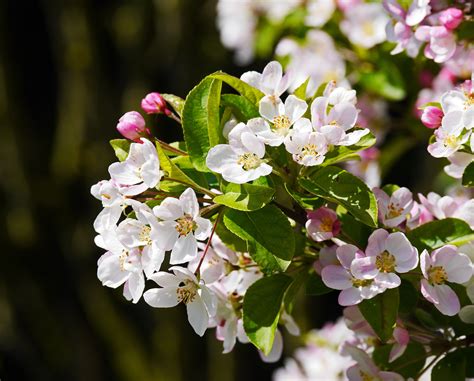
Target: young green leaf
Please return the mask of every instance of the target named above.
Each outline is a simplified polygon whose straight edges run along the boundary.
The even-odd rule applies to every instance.
[[[466,358],[462,350],[457,350],[448,354],[435,365],[431,373],[431,380],[434,381],[464,381],[466,378],[465,374],[466,372]],[[473,360],[469,358],[470,362]]]
[[[398,315],[399,301],[399,294],[398,289],[389,289],[373,298],[362,301],[358,306],[360,311],[382,342],[386,342],[392,337]]]
[[[335,146],[327,153],[324,161],[320,166],[326,166],[345,161],[349,160],[353,160],[355,158],[360,158],[356,154],[360,151],[368,148],[374,145],[376,141],[375,137],[372,133],[368,133],[368,134],[362,137],[357,144],[350,146]]]
[[[236,252],[242,253],[247,251],[247,242],[231,232],[223,223],[218,223],[216,229],[216,234],[228,248]]]
[[[239,121],[246,122],[250,119],[255,118],[260,116],[258,108],[256,105],[243,96],[234,94],[223,94],[221,97],[221,105],[226,106],[231,108],[232,112],[237,118]]]
[[[243,305],[243,321],[245,331],[249,339],[255,346],[266,354],[271,351],[273,344],[275,332],[278,323],[280,312],[282,302],[286,291],[292,282],[292,278],[283,274],[277,274],[269,277],[265,277],[257,281],[249,287],[245,295]]]
[[[223,188],[224,194],[215,197],[213,202],[227,206],[230,208],[245,211],[252,211],[260,209],[270,202],[275,190],[269,187],[249,184],[236,184],[230,183]]]
[[[222,133],[220,130],[219,117],[219,110],[221,86],[221,81],[207,77],[191,91],[187,97],[183,108],[182,117],[182,125],[186,144],[191,161],[197,170],[204,172],[210,172],[206,165],[206,159],[209,149],[220,142]]]
[[[465,186],[470,187],[474,187],[474,161],[468,165],[464,171],[462,178],[462,184]]]
[[[337,167],[328,166],[321,169],[314,173],[308,178],[303,178],[299,180],[300,185],[312,194],[319,196],[327,200],[341,205],[346,209],[358,220],[372,227],[377,227],[377,204],[375,196],[366,184],[357,177],[342,169]]]
[[[182,112],[185,101],[181,98],[178,96],[171,94],[161,94],[161,95],[165,101],[169,104],[180,117],[182,116]]]
[[[220,71],[210,75],[208,78],[213,78],[221,81],[226,83],[232,87],[243,96],[255,105],[258,105],[259,100],[265,95],[261,91],[251,86],[239,79],[226,73]]]
[[[288,266],[294,254],[295,248],[295,240],[292,228],[285,214],[278,208],[272,205],[268,205],[263,208],[252,212],[247,212],[230,209],[226,210],[223,220],[224,224],[231,232],[247,242],[249,253],[265,273],[270,273],[278,271],[284,271]]]
[[[123,161],[127,158],[131,143],[132,142],[126,139],[114,139],[109,141],[110,144],[114,150],[116,157],[120,160],[118,161]]]
[[[303,100],[306,100],[306,93],[308,84],[311,78],[309,77],[293,92],[294,95]]]
[[[424,224],[406,233],[411,243],[421,251],[425,249],[430,250],[436,249],[447,244],[451,244],[460,246],[474,239],[474,232],[466,222],[462,220],[454,218],[445,218],[447,219],[432,221]]]
[[[315,196],[310,196],[299,193],[293,190],[289,187],[287,183],[283,183],[287,192],[292,198],[295,201],[303,208],[313,210],[317,209],[323,205],[325,201],[323,198]]]

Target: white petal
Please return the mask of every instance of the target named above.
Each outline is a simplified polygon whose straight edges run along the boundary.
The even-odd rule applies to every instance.
[[[197,254],[197,243],[196,239],[192,233],[185,236],[180,236],[172,250],[170,257],[170,264],[179,264],[183,263],[188,262],[194,258]]]
[[[167,287],[159,289],[157,288],[147,290],[143,295],[144,299],[146,303],[155,308],[168,308],[173,307],[179,304],[178,296],[176,287]]]
[[[186,305],[187,310],[188,320],[194,330],[199,336],[203,336],[208,326],[209,320],[209,316],[205,304],[199,296],[196,296],[192,302]]]

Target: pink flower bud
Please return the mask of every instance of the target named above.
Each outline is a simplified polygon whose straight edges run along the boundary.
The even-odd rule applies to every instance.
[[[444,115],[443,111],[437,107],[431,106],[427,106],[423,111],[421,118],[422,123],[427,127],[431,129],[433,129],[438,128],[441,124],[442,119]]]
[[[462,21],[463,19],[463,13],[460,9],[454,8],[449,8],[439,13],[439,20],[443,26],[444,26],[448,29],[453,30],[457,28]]]
[[[139,113],[135,111],[131,111],[124,114],[119,120],[117,125],[117,129],[121,135],[128,139],[132,140],[136,142],[141,142],[140,137],[149,135],[149,130],[145,126],[145,121]]]
[[[164,113],[166,115],[170,115],[171,111],[167,107],[166,102],[160,94],[156,92],[154,92],[146,95],[146,96],[141,102],[141,106],[144,111],[148,114],[160,114]]]

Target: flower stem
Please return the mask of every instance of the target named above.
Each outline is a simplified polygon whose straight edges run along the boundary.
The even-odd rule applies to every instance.
[[[200,270],[201,266],[206,255],[210,246],[213,236],[220,219],[222,213],[221,210],[218,214],[213,227],[207,243],[204,250],[203,254],[200,260],[196,270],[195,272],[196,276]]]
[[[212,200],[215,196],[216,195],[212,192],[196,184],[191,184],[185,181],[178,179],[165,176],[164,175],[163,180],[165,180],[175,182],[186,185],[195,189],[201,193],[208,195]]]
[[[180,124],[182,123],[180,118],[175,114],[172,112],[167,116],[170,118],[174,120],[178,123]]]
[[[162,141],[155,137],[155,141],[159,143],[162,147],[162,148],[181,156],[188,156],[188,153],[179,149],[174,147],[167,143]]]

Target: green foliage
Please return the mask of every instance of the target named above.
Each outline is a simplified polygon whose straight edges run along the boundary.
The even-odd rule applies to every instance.
[[[450,353],[445,356],[445,357],[435,364],[431,373],[431,380],[434,381],[464,381],[466,377],[466,360],[465,353],[461,350],[457,350]],[[468,362],[472,362],[472,358],[468,360],[471,360]]]
[[[181,98],[178,96],[171,94],[161,94],[161,95],[166,102],[170,105],[177,114],[181,117],[185,101]]]
[[[368,238],[373,230],[368,226],[360,222],[353,217],[345,208],[338,204],[336,211],[338,218],[341,224],[341,229],[344,236],[350,238],[356,246],[360,248],[364,248],[367,246]]]
[[[219,223],[216,228],[216,232],[218,236],[227,247],[233,251],[243,253],[247,251],[247,242],[236,235],[229,230],[223,223]]]
[[[114,139],[109,141],[110,144],[114,150],[116,157],[120,160],[118,161],[123,161],[127,158],[131,143],[132,142],[126,139]]]
[[[389,289],[373,298],[362,301],[358,306],[360,311],[382,342],[386,342],[392,337],[398,315],[399,303],[399,294],[398,289]]]
[[[285,183],[284,185],[286,190],[293,200],[297,202],[298,205],[305,209],[315,210],[322,206],[326,202],[323,198],[315,196],[310,196],[297,192],[293,190]]]
[[[213,78],[221,81],[226,83],[232,87],[243,96],[251,102],[257,106],[259,101],[264,95],[261,91],[249,85],[238,78],[235,77],[220,71],[210,75],[208,78]]]
[[[311,272],[308,277],[306,283],[306,293],[309,295],[323,295],[328,293],[334,290],[327,287],[324,283],[319,275],[314,272]]]
[[[418,301],[418,297],[419,293],[413,285],[412,283],[406,280],[402,280],[400,287],[398,288],[400,296],[399,312],[405,314],[409,314],[415,311]]]
[[[274,189],[269,187],[249,184],[237,184],[229,183],[223,187],[224,194],[215,197],[213,202],[227,206],[230,208],[245,211],[252,211],[260,209],[270,202],[274,193]]]
[[[341,205],[346,209],[358,220],[372,227],[377,227],[377,204],[375,196],[365,183],[357,177],[342,169],[337,167],[328,166],[320,169],[308,178],[300,179],[299,183],[305,189],[311,193],[327,200]]]
[[[417,342],[411,341],[402,355],[392,362],[389,362],[389,354],[394,344],[380,346],[375,348],[373,355],[374,362],[382,369],[392,370],[396,368],[396,372],[405,377],[405,378],[412,377],[418,373],[424,367],[426,360],[426,352],[423,345]]]
[[[220,142],[222,134],[220,130],[219,115],[219,110],[221,86],[221,81],[207,77],[191,91],[187,97],[183,108],[182,117],[182,125],[186,143],[191,160],[196,169],[203,172],[208,172],[209,170],[206,165],[206,159],[209,149]]]
[[[363,136],[357,144],[350,146],[335,146],[327,153],[324,162],[320,165],[325,166],[334,164],[352,159],[359,159],[357,153],[374,145],[376,141],[375,136],[371,133],[366,134],[368,135]]]
[[[298,88],[297,87],[293,93],[294,95],[303,100],[306,100],[306,93],[308,84],[310,80],[310,77],[308,77]]]
[[[263,208],[252,212],[245,212],[232,209],[228,209],[224,214],[223,221],[225,225],[231,232],[247,242],[248,251],[251,256],[260,267],[264,273],[270,273],[285,270],[288,266],[294,254],[295,248],[295,241],[292,228],[285,214],[278,208],[272,205],[268,205]]]
[[[249,287],[245,295],[243,305],[243,321],[245,331],[249,339],[255,346],[266,354],[270,352],[273,345],[274,337],[279,318],[282,302],[286,291],[292,282],[292,278],[283,274],[277,274],[269,277],[265,277],[257,281]]]
[[[474,232],[466,222],[462,220],[454,218],[445,218],[447,219],[432,221],[424,224],[406,233],[411,243],[421,251],[425,249],[432,250],[448,244],[458,245],[459,246],[468,242],[474,239]]]
[[[405,98],[406,94],[404,82],[401,74],[398,68],[394,63],[387,59],[379,62],[377,70],[371,70],[364,72],[362,72],[359,80],[359,84],[366,89],[373,93],[394,101],[400,100]]]
[[[462,184],[465,186],[470,187],[474,187],[474,161],[467,166],[463,174],[462,179]]]
[[[250,119],[255,118],[260,116],[259,111],[257,106],[244,96],[233,94],[223,94],[221,97],[221,105],[231,108],[232,112],[237,118],[239,121],[246,122]]]

